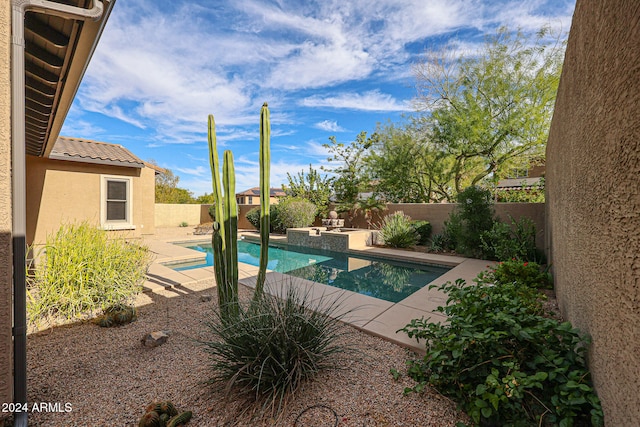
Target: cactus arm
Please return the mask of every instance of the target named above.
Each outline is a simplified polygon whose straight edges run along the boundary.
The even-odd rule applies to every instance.
[[[215,121],[213,115],[208,115],[208,140],[210,163],[212,178],[215,217],[213,224],[212,246],[213,250],[214,268],[216,282],[219,302],[225,301],[225,285],[227,282],[224,266],[223,256],[225,241],[224,237],[225,231],[219,222],[224,218],[223,214],[222,191],[220,180],[220,171],[218,154],[217,149],[217,141],[215,129]]]
[[[260,172],[260,225],[261,247],[259,263],[259,270],[254,297],[257,300],[263,293],[263,289],[266,276],[266,272],[268,260],[268,252],[270,225],[270,123],[270,114],[266,101],[262,106],[260,118],[260,150],[259,154]]]
[[[223,206],[224,214],[225,245],[224,256],[225,268],[227,276],[227,280],[226,287],[227,297],[226,301],[229,305],[229,309],[232,313],[237,314],[238,294],[237,290],[238,278],[237,232],[238,214],[237,203],[235,197],[235,173],[233,159],[233,153],[229,150],[224,151],[223,174],[224,200]]]

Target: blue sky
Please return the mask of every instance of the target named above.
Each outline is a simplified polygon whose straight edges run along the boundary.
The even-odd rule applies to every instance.
[[[272,188],[287,182],[287,171],[293,175],[312,164],[316,168],[327,164],[328,152],[322,146],[332,134],[340,142],[350,143],[360,131],[373,132],[378,122],[398,122],[413,112],[414,80],[411,69],[426,50],[454,40],[456,48],[471,55],[481,46],[484,35],[503,25],[533,33],[545,25],[568,32],[576,0],[237,0],[233,1],[117,0],[110,18],[62,130],[61,135],[122,144],[143,160],[152,159],[180,177],[179,186],[199,195],[212,191],[206,134],[208,113],[216,116],[219,150],[232,149],[235,160],[238,192],[258,185],[258,128],[260,107],[265,101],[270,104],[272,131]]]

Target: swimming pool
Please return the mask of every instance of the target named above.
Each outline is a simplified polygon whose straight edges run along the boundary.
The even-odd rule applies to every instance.
[[[392,302],[398,302],[420,289],[451,269],[451,268],[426,264],[417,264],[385,259],[385,260],[357,255],[327,251],[291,245],[282,244],[277,246],[270,245],[268,269],[278,272],[370,296]],[[195,250],[206,253],[205,262],[196,264],[175,264],[166,266],[178,271],[204,267],[213,265],[212,243],[188,243],[179,245]],[[244,241],[238,241],[238,257],[240,262],[256,266],[259,265],[260,244]]]

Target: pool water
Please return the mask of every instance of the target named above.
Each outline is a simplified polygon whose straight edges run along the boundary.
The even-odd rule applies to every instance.
[[[425,264],[408,263],[392,260],[385,260],[290,245],[274,246],[269,245],[268,269],[278,272],[370,296],[392,302],[398,302],[425,286],[449,270],[450,268]],[[238,257],[240,262],[256,266],[259,266],[260,244],[243,241],[238,241]],[[178,271],[214,265],[211,243],[195,244],[181,245],[183,246],[206,253],[206,263],[185,266],[168,265]]]

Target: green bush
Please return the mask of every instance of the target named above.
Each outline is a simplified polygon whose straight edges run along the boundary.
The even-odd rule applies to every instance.
[[[150,255],[147,248],[120,238],[109,238],[106,231],[98,229],[86,222],[62,226],[57,233],[47,237],[44,253],[39,256],[36,266],[28,275],[28,310],[30,322],[34,324],[48,317],[76,318],[99,309],[104,310],[110,307],[131,304],[134,297],[141,289],[150,260]]]
[[[536,247],[536,228],[534,223],[530,218],[522,217],[517,221],[510,217],[511,225],[497,221],[495,221],[491,229],[482,233],[480,237],[483,257],[487,259],[502,260],[518,259],[524,261],[543,261],[544,256],[540,254]]]
[[[411,219],[401,211],[399,211],[384,217],[380,230],[380,235],[384,244],[389,247],[402,248],[410,247],[416,245],[418,239],[418,235],[411,223]]]
[[[418,245],[426,245],[429,243],[429,239],[432,231],[432,227],[429,221],[419,220],[411,221],[411,225],[418,235]]]
[[[301,384],[323,370],[337,367],[337,360],[334,356],[349,349],[348,345],[340,343],[339,338],[348,332],[338,321],[346,314],[336,314],[340,307],[339,303],[321,305],[311,302],[310,295],[297,292],[293,282],[283,300],[266,294],[248,306],[241,307],[239,316],[228,321],[221,318],[217,309],[213,311],[213,319],[206,324],[211,335],[211,340],[202,342],[205,350],[210,355],[212,375],[208,382],[213,385],[224,384],[227,390],[232,390],[262,402],[264,408],[270,407],[278,412],[290,395],[296,391]]]
[[[457,252],[464,255],[474,257],[482,257],[482,252],[481,248],[482,242],[481,237],[482,233],[488,231],[492,228],[494,215],[493,204],[490,191],[476,186],[471,186],[458,194],[457,199],[457,205],[455,211],[450,215],[449,220],[446,224],[446,231],[451,238]]]
[[[550,274],[546,271],[542,271],[540,265],[534,262],[526,262],[515,260],[501,262],[492,268],[490,268],[486,274],[483,274],[483,280],[490,283],[501,284],[516,283],[533,288],[545,289],[552,289],[552,279]]]
[[[276,215],[271,218],[272,231],[276,232],[285,233],[288,228],[292,228],[307,227],[313,224],[316,216],[317,208],[313,203],[305,199],[299,198],[290,198],[288,197],[281,200],[278,204],[273,206]]]
[[[253,208],[246,213],[245,216],[249,223],[251,223],[259,232],[260,228],[260,206]],[[271,208],[270,210],[270,215],[271,213]]]
[[[448,316],[448,323],[444,325],[417,318],[401,330],[410,336],[426,342],[426,356],[422,359],[408,362],[407,374],[417,382],[416,386],[405,389],[405,393],[420,392],[428,385],[435,387],[439,392],[456,400],[477,425],[544,426],[603,425],[603,413],[592,384],[585,360],[589,339],[582,335],[567,322],[563,323],[541,316],[542,308],[537,291],[518,282],[509,282],[494,286],[479,277],[475,286],[468,286],[461,278],[454,284],[448,283],[438,288],[448,295],[447,305],[436,310]]]

